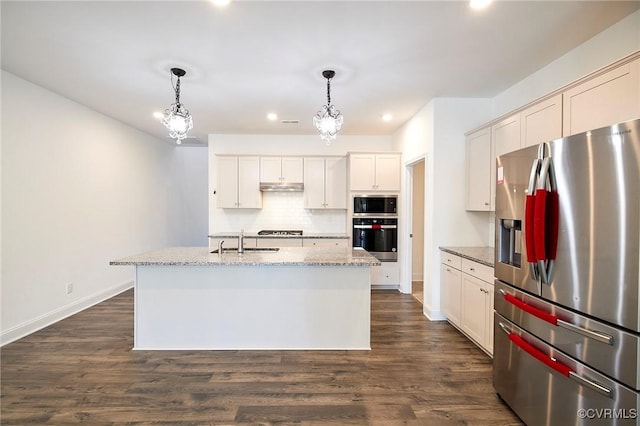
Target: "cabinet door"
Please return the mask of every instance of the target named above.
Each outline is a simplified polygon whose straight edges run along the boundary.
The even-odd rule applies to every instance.
[[[325,207],[325,159],[321,157],[308,157],[304,159],[304,191],[303,196],[304,208],[309,208],[316,209]]]
[[[281,157],[260,157],[260,182],[266,182],[277,183],[281,182],[282,172],[282,164]]]
[[[461,272],[458,270],[448,265],[443,264],[441,267],[441,291],[443,295],[443,311],[449,321],[458,326],[460,326],[461,322],[460,316],[461,310]]]
[[[491,128],[486,128],[470,134],[467,138],[466,161],[467,166],[466,195],[466,210],[477,211],[490,211],[491,190],[490,187],[493,183],[491,180],[491,169],[492,165],[491,150]]]
[[[485,344],[486,322],[487,295],[484,282],[474,277],[467,274],[462,274],[462,308],[461,328],[470,337],[482,346]]]
[[[349,158],[349,186],[351,191],[370,191],[375,189],[375,154],[352,154]]]
[[[304,169],[302,157],[282,157],[282,170],[281,174],[283,182],[303,182],[303,169]]]
[[[233,157],[219,156],[217,159],[217,166],[218,170],[217,177],[217,188],[216,192],[217,196],[217,208],[238,208],[238,157]]]
[[[262,193],[260,190],[260,161],[259,157],[238,157],[238,208],[262,208]]]
[[[552,98],[534,105],[520,113],[521,139],[521,143],[522,147],[536,145],[562,137],[562,95],[558,94]]]
[[[515,114],[492,126],[492,141],[494,144],[495,156],[499,156],[506,153],[519,149],[521,147],[520,138],[521,138],[520,131],[520,118],[519,114]]]
[[[623,65],[564,92],[563,97],[563,137],[578,133],[637,118],[640,116],[640,74],[639,70],[640,58],[631,62]]]
[[[519,114],[515,114],[492,126],[491,144],[492,148],[490,174],[491,178],[490,191],[490,211],[495,211],[495,197],[496,175],[496,157],[509,152],[519,149],[521,145],[520,140],[520,123]]]
[[[325,160],[325,207],[331,209],[347,209],[347,162],[346,157],[327,157]]]
[[[485,324],[486,324],[485,341],[485,349],[491,354],[493,354],[494,328],[494,284],[486,284],[485,287],[488,293],[486,293],[487,297],[487,304]]]
[[[375,169],[375,189],[382,191],[400,191],[400,156],[396,154],[376,154]]]

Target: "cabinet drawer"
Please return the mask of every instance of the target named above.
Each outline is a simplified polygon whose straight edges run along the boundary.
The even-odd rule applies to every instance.
[[[461,259],[461,270],[465,273],[471,275],[488,283],[493,283],[494,279],[494,269],[490,267],[483,264],[466,259]]]
[[[334,239],[318,238],[320,239],[303,238],[303,247],[348,247],[349,239]]]
[[[445,252],[441,252],[441,263],[452,267],[459,270],[461,269],[461,261],[462,259],[458,256]]]

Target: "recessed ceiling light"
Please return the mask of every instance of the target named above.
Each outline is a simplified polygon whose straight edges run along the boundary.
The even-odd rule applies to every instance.
[[[157,119],[159,119],[163,118],[164,114],[162,112],[156,111],[154,112],[153,113],[153,117]]]
[[[386,113],[381,116],[381,117],[383,121],[387,122],[392,120],[393,116],[391,114],[387,113]]]
[[[225,7],[229,5],[231,0],[211,0],[212,3],[216,6],[221,7]]]
[[[267,115],[267,119],[271,121],[273,121],[277,120],[278,117],[276,113],[268,113]]]
[[[479,10],[487,8],[492,2],[494,0],[469,0],[469,5],[472,9]]]

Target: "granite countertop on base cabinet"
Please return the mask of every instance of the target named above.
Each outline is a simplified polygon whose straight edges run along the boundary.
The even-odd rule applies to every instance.
[[[459,256],[463,258],[468,259],[493,268],[494,266],[494,247],[440,247],[440,250],[451,254]]]

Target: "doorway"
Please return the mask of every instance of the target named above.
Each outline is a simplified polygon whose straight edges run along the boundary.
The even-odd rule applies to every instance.
[[[425,161],[423,159],[412,165],[412,180],[411,197],[412,201],[410,204],[412,209],[411,214],[412,221],[411,228],[411,294],[422,304],[424,304],[424,229],[425,207]]]

